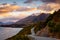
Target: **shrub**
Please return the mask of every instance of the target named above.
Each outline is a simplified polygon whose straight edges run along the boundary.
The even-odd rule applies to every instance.
[[[53,21],[49,21],[48,24],[49,27],[54,27],[56,25]]]

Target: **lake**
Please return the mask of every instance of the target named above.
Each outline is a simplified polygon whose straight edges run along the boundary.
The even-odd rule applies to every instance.
[[[0,27],[0,40],[4,40],[15,35],[24,28],[16,28],[4,27]]]

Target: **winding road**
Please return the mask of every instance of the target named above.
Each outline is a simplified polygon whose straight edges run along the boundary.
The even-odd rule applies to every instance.
[[[28,35],[29,38],[31,38],[31,40],[58,40],[58,39],[55,38],[50,38],[50,37],[40,37],[40,36],[36,36],[36,34],[34,33],[34,27],[31,29],[31,35]],[[59,40],[60,40],[60,39]]]

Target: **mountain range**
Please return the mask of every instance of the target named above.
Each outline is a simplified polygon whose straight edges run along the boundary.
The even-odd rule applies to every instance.
[[[40,21],[45,22],[48,17],[50,14],[49,13],[45,14],[46,13],[41,13],[40,15],[36,16],[35,15],[31,15],[23,19],[18,21],[18,22],[15,23],[17,24],[25,24],[35,22]]]
[[[38,21],[45,22],[48,17],[50,14],[49,13],[45,14],[47,13],[41,13],[41,14],[37,16],[35,15],[34,14],[27,17],[16,22],[17,23],[9,22],[0,24],[6,26],[4,25],[8,26],[7,25],[11,27],[21,27],[32,24],[38,22]]]

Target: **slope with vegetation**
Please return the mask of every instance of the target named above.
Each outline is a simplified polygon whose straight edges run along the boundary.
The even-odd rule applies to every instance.
[[[49,20],[47,24],[49,28],[49,32],[50,32],[52,37],[60,38],[60,11],[59,9],[56,13],[55,11],[53,15],[52,13],[51,20]]]
[[[44,23],[45,27],[44,28],[39,31],[41,32],[37,32],[37,35],[45,37],[49,36],[48,37],[56,38],[60,39],[60,10],[59,10],[57,11],[56,11],[48,17],[46,21],[45,20],[45,25]]]
[[[34,26],[35,28],[35,33],[43,27],[40,27],[39,23],[40,25],[40,22],[36,22],[38,23],[34,23],[23,28],[24,29],[19,32],[19,33],[12,37],[5,40],[31,40],[25,35],[30,35],[31,34],[31,30]]]

